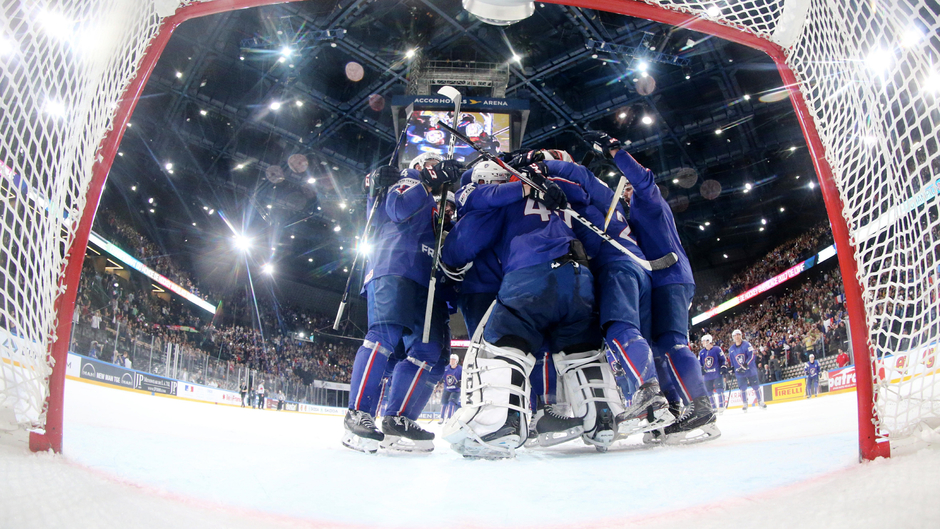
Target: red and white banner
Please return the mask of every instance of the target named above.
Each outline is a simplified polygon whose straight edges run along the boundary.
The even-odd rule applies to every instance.
[[[855,388],[856,386],[856,375],[855,366],[849,366],[844,368],[828,371],[828,391],[831,392]]]

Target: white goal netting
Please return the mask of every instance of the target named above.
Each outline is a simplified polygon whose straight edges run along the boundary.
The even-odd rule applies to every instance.
[[[74,0],[70,1],[4,0],[0,12],[0,185],[2,189],[0,267],[2,283],[0,307],[0,428],[20,427],[38,429],[45,427],[45,403],[53,363],[47,354],[55,336],[57,317],[71,318],[71,314],[56,315],[57,301],[64,288],[63,279],[69,251],[84,209],[99,146],[112,121],[114,111],[160,21],[150,0]]]
[[[646,4],[716,22],[732,31],[773,42],[782,48],[815,123],[840,199],[855,254],[867,321],[869,351],[854,351],[857,363],[873,355],[875,397],[872,403],[878,434],[895,439],[923,435],[940,420],[940,388],[935,381],[940,299],[938,231],[940,88],[940,8],[935,0],[864,1],[836,0],[648,0]],[[0,87],[3,116],[0,126],[0,156],[3,192],[1,267],[4,283],[0,313],[0,409],[14,424],[41,428],[49,364],[46,357],[57,323],[56,301],[61,292],[68,251],[84,209],[99,145],[109,129],[116,105],[159,27],[160,15],[177,4],[172,0],[3,0],[0,42]],[[576,0],[571,3],[630,12],[633,2]]]

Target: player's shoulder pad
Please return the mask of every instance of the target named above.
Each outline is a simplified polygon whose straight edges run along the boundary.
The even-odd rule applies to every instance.
[[[408,169],[402,172],[403,178],[396,183],[392,186],[391,190],[400,194],[404,193],[413,188],[423,183],[419,179],[411,178],[407,173]]]

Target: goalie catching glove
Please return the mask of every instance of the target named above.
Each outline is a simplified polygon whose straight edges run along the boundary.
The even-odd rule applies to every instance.
[[[472,267],[473,263],[472,261],[461,267],[452,267],[448,265],[441,259],[439,262],[439,267],[447,278],[456,282],[462,282],[467,271]]]
[[[434,193],[438,193],[444,184],[451,184],[459,181],[463,171],[463,166],[458,162],[454,160],[446,160],[432,167],[426,167],[421,170],[421,178],[424,183],[429,186]]]
[[[607,159],[612,158],[610,150],[619,150],[622,145],[620,141],[603,132],[597,131],[589,131],[584,134],[583,139],[589,144],[596,153],[601,155]]]
[[[567,206],[567,198],[563,190],[556,184],[547,178],[548,170],[546,165],[542,161],[519,168],[519,171],[527,176],[536,186],[529,186],[525,197],[531,198],[543,204],[549,209],[565,209]],[[534,187],[539,186],[541,189]]]

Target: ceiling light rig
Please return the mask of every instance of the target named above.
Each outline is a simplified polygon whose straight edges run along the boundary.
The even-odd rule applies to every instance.
[[[462,0],[462,5],[464,9],[485,23],[498,26],[507,26],[525,19],[534,14],[535,8],[534,2],[526,0]]]

